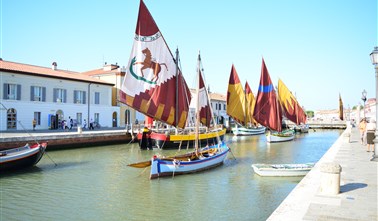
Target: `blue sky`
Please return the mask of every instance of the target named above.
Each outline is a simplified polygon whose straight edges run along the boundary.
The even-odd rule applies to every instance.
[[[172,52],[179,47],[182,70],[189,86],[194,87],[197,54],[200,50],[204,69],[206,84],[210,86],[211,91],[226,94],[231,65],[234,64],[242,82],[248,81],[253,92],[257,93],[263,56],[274,84],[281,79],[297,97],[298,101],[308,110],[338,109],[338,98],[340,92],[345,107],[357,105],[361,100],[361,92],[366,89],[368,98],[375,97],[375,74],[369,56],[375,46],[378,46],[377,34],[377,0],[236,0],[232,1],[212,0],[144,0]],[[50,1],[36,0],[0,0],[1,4],[0,57],[4,60],[49,67],[54,60],[58,63],[58,68],[81,72],[101,68],[104,62],[127,66],[133,41],[139,4],[139,0],[81,0]]]

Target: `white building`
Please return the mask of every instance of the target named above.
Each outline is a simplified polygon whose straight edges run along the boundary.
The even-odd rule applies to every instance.
[[[102,127],[115,127],[119,125],[120,107],[112,105],[112,91],[114,84],[75,72],[62,70],[57,69],[57,65],[55,61],[50,68],[18,63],[0,60],[0,84],[2,88],[0,91],[1,106],[0,111],[0,131],[9,130],[15,130],[32,129],[32,122],[34,118],[37,122],[36,129],[54,129],[61,128],[63,120],[69,121],[69,118],[74,119],[75,125],[84,125],[84,120],[89,121],[92,119]]]
[[[212,110],[217,124],[219,124],[227,126],[230,119],[231,118],[227,115],[226,106],[226,96],[218,93],[209,93],[210,101]],[[189,124],[194,125],[195,119],[195,104],[196,90],[194,89],[189,90],[191,91],[192,101],[190,105],[189,116],[188,118]]]

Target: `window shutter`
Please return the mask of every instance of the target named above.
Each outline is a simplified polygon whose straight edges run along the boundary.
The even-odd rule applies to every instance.
[[[83,91],[83,104],[86,104],[86,93],[87,92]]]
[[[17,85],[17,100],[21,100],[21,85]]]
[[[31,86],[30,97],[30,101],[34,101],[34,86]]]
[[[67,101],[67,92],[65,88],[63,91],[64,97],[64,101],[62,102],[66,103]]]
[[[95,104],[100,104],[99,99],[99,92],[95,92]]]
[[[55,87],[53,90],[53,102],[57,102],[57,90]]]
[[[45,102],[46,100],[46,87],[43,87],[42,90],[42,101]]]
[[[74,90],[73,99],[73,103],[76,103],[77,101],[77,95],[78,91],[76,90]]]
[[[8,88],[8,84],[6,83],[2,84],[4,85],[3,92],[3,99],[6,100],[8,99],[8,95],[7,97],[8,93],[7,95]]]

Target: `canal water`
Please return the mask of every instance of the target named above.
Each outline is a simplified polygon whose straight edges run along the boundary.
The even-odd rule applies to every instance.
[[[77,220],[223,220],[266,220],[270,215],[286,197],[302,178],[274,177],[269,178],[256,175],[251,167],[251,163],[298,163],[317,162],[341,134],[341,130],[312,130],[307,134],[298,135],[294,141],[267,145],[265,135],[245,137],[235,137],[228,135],[224,138],[230,142],[232,152],[222,166],[200,173],[149,180],[149,170],[128,167],[127,164],[148,159],[155,154],[171,155],[177,151],[158,150],[146,151],[140,150],[137,144],[127,144],[53,151],[49,151],[35,167],[23,171],[0,175],[0,220]],[[50,159],[50,157],[57,165],[56,167]]]

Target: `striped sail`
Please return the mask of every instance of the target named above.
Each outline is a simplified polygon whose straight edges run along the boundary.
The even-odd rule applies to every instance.
[[[140,112],[155,119],[180,128],[184,128],[186,123],[191,98],[189,90],[180,70],[178,68],[171,52],[154,20],[143,1],[140,1],[139,13],[133,45],[125,77],[120,90],[120,101],[130,106]]]
[[[281,132],[282,130],[282,111],[277,99],[278,99],[268,71],[265,64],[264,59],[262,59],[262,64],[260,80],[258,92],[256,98],[256,102],[253,116],[257,122],[264,126],[276,131]]]

